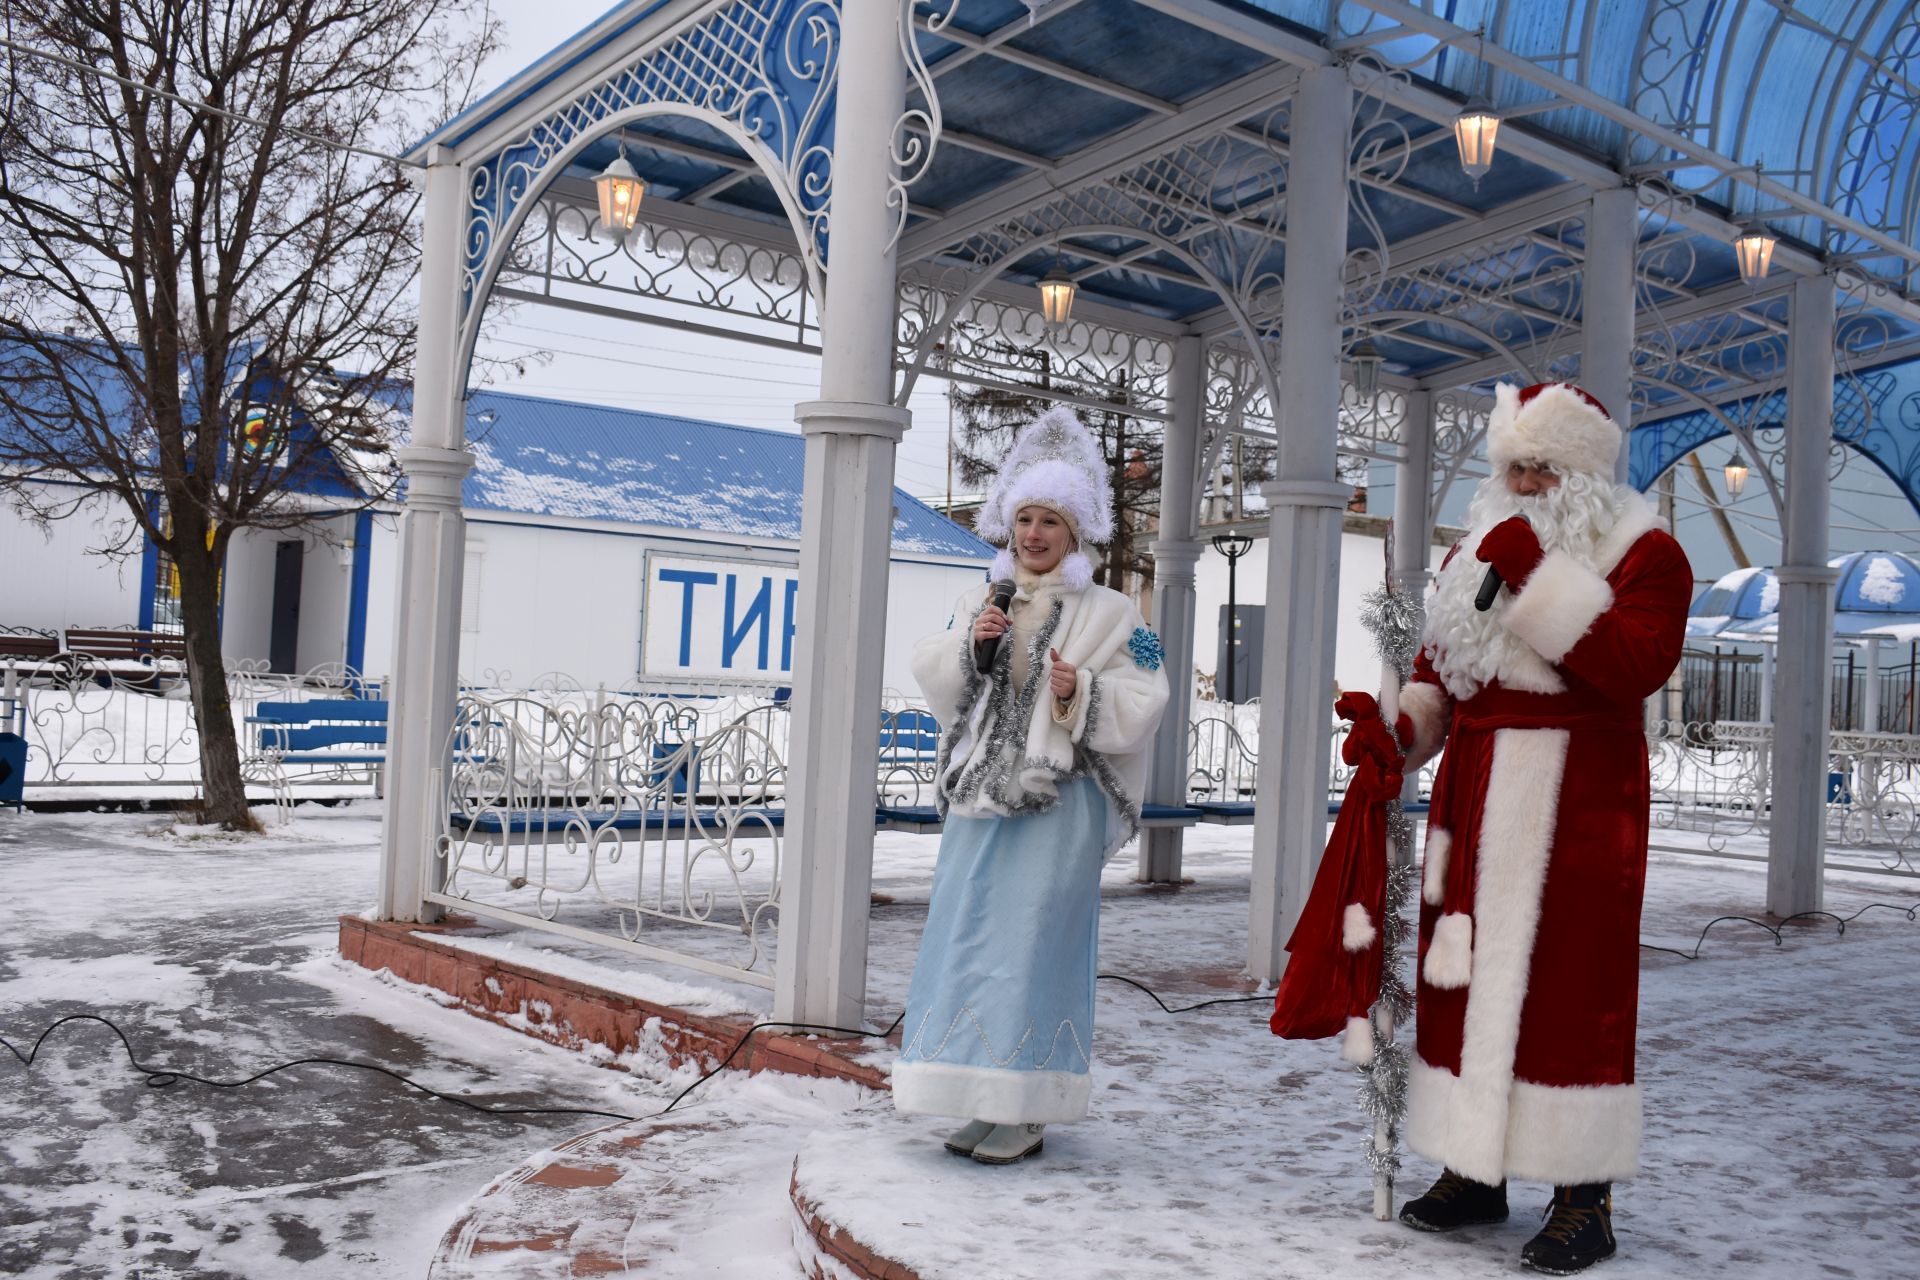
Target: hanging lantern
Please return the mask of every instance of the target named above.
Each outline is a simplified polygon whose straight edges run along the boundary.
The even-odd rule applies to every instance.
[[[1378,350],[1369,338],[1363,338],[1351,349],[1350,360],[1352,385],[1359,396],[1372,401],[1377,395],[1383,360]]]
[[[638,209],[645,192],[645,184],[627,159],[623,143],[618,154],[594,180],[597,190],[601,225],[624,232],[632,229],[636,222]]]
[[[1777,239],[1762,226],[1754,224],[1745,228],[1734,242],[1742,282],[1750,285],[1757,284],[1767,277]]]
[[[1037,284],[1041,294],[1043,317],[1048,326],[1056,329],[1065,326],[1070,318],[1073,304],[1077,291],[1077,285],[1057,261],[1055,265]]]
[[[1749,470],[1738,447],[1735,446],[1724,466],[1723,471],[1730,496],[1737,499],[1743,491],[1749,475]]]
[[[1492,166],[1500,120],[1492,105],[1484,96],[1477,94],[1470,98],[1455,119],[1452,126],[1462,168],[1476,186]]]

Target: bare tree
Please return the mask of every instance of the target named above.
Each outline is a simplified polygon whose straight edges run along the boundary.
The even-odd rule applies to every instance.
[[[382,158],[447,116],[494,37],[479,0],[5,0],[5,112],[0,127],[0,489],[34,519],[61,519],[92,495],[109,495],[132,517],[128,543],[102,552],[135,554],[143,534],[175,565],[202,769],[202,822],[251,828],[218,634],[220,568],[231,539],[242,529],[292,529],[313,519],[305,494],[332,477],[345,501],[372,502],[391,487],[384,457],[395,383],[410,370],[415,342],[416,191],[399,165]]]
[[[1163,436],[1159,425],[1127,413],[1125,384],[1087,383],[1053,374],[1049,351],[1006,346],[995,352],[993,377],[1013,379],[1037,390],[1069,393],[1083,400],[1110,401],[1112,408],[1075,407],[1100,446],[1114,495],[1115,535],[1095,569],[1095,580],[1124,593],[1133,579],[1144,596],[1150,594],[1154,572],[1148,537],[1157,528]],[[1052,403],[1047,398],[1002,387],[956,387],[952,401],[960,422],[954,457],[964,485],[978,489],[991,482],[1019,429],[1035,419]]]

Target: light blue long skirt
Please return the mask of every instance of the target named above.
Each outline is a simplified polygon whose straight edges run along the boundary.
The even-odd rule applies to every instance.
[[[924,932],[903,1023],[903,1046],[891,1079],[897,1110],[1006,1123],[1059,1123],[1083,1118],[1089,1099],[1100,875],[1111,807],[1092,778],[1064,783],[1057,805],[1043,813],[1018,817],[950,818],[944,830]]]

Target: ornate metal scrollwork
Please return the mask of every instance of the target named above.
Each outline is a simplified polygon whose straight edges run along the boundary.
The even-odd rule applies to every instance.
[[[697,118],[726,132],[760,160],[796,222],[810,286],[816,287],[826,251],[832,182],[831,111],[838,71],[839,13],[836,0],[737,0],[618,68],[522,132],[471,170],[465,223],[462,309],[469,331],[476,320],[473,306],[506,253],[502,243],[525,214],[526,201],[539,195],[585,142],[611,125],[657,108]]]

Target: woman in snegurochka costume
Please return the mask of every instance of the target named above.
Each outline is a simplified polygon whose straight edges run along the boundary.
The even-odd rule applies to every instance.
[[[1010,1164],[1041,1150],[1043,1125],[1076,1121],[1088,1112],[1100,871],[1136,830],[1151,741],[1169,692],[1158,640],[1127,597],[1092,583],[1092,567],[1079,545],[1112,538],[1112,498],[1099,447],[1073,412],[1056,408],[1025,429],[1005,460],[975,523],[982,537],[1009,543],[995,561],[992,578],[1013,580],[1017,589],[1005,613],[993,606],[987,583],[961,596],[948,627],[917,644],[913,671],[941,727],[935,798],[946,822],[891,1091],[901,1113],[962,1117],[970,1122],[944,1139],[949,1150],[989,1164]]]

